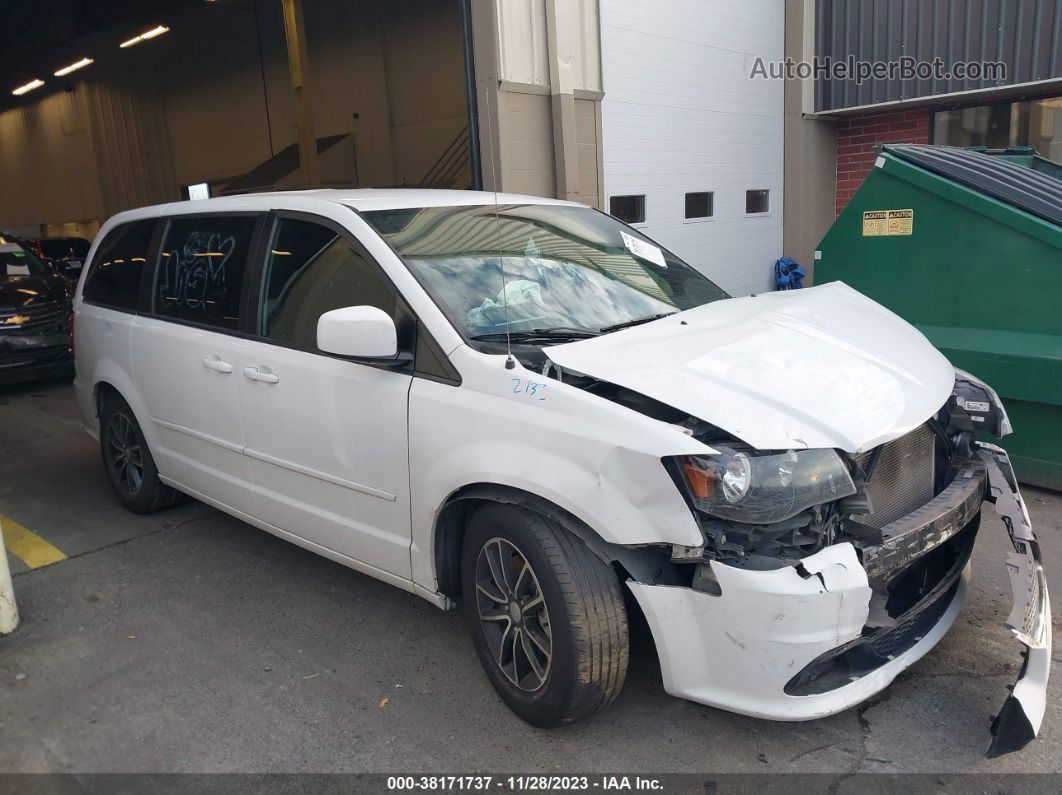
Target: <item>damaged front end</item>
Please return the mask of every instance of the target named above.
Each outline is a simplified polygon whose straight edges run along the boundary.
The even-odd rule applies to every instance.
[[[934,645],[950,627],[961,605],[983,501],[992,502],[1007,528],[1014,548],[1007,561],[1015,602],[1007,624],[1026,647],[1023,669],[1012,693],[993,722],[989,757],[1019,749],[1035,737],[1044,716],[1051,636],[1048,596],[1036,540],[1006,452],[975,440],[978,430],[1002,437],[1011,427],[996,393],[972,376],[957,370],[954,393],[936,415],[907,434],[862,453],[848,454],[833,450],[759,451],[698,420],[684,420],[683,429],[711,446],[717,455],[680,457],[664,462],[697,517],[705,539],[704,547],[674,547],[671,561],[692,567],[691,590],[715,597],[746,587],[749,615],[756,615],[761,600],[765,617],[782,615],[789,601],[833,593],[840,601],[822,605],[838,617],[832,644],[811,626],[791,631],[770,625],[758,639],[778,660],[769,664],[787,668],[783,700],[754,710],[723,703],[733,709],[784,719],[827,714],[877,692]],[[645,586],[631,586],[653,624],[654,605]],[[739,627],[729,639],[746,644]],[[685,607],[676,604],[668,608],[677,616]],[[809,584],[807,595],[794,574]],[[800,708],[798,700],[822,706]]]

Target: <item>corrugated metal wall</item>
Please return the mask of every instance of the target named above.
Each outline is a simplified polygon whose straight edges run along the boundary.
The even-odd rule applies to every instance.
[[[819,112],[963,91],[982,89],[1062,78],[1062,0],[818,0],[816,6],[816,55],[842,61],[851,56],[860,61],[898,61],[905,56],[928,62],[939,56],[949,68],[960,61],[1002,61],[1006,66],[1006,80],[913,79],[870,80],[862,82],[825,78],[817,80],[815,102]]]

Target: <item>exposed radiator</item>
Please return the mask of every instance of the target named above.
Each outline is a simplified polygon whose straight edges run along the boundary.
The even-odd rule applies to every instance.
[[[870,478],[867,490],[873,511],[870,515],[855,517],[860,523],[879,528],[909,513],[928,502],[934,497],[935,464],[935,435],[928,425],[922,425],[904,436],[885,444]],[[864,469],[874,452],[869,451],[853,457]]]

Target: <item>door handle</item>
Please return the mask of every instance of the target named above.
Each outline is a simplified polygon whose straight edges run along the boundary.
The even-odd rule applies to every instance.
[[[244,376],[250,380],[259,381],[272,384],[278,383],[280,379],[277,374],[269,372],[263,372],[256,367],[246,367],[243,371]]]
[[[224,361],[214,355],[206,358],[202,359],[202,364],[208,369],[223,373],[233,373],[233,366],[230,362]]]

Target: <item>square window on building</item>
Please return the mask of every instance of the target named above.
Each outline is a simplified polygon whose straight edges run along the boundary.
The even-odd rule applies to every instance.
[[[746,191],[746,214],[761,214],[769,212],[769,197],[770,191],[765,189],[753,189]]]
[[[620,195],[610,197],[609,204],[609,212],[616,218],[628,224],[644,223],[646,219],[645,210],[645,195]]]
[[[685,219],[698,219],[709,218],[714,215],[714,192],[691,192],[685,194]]]

